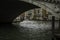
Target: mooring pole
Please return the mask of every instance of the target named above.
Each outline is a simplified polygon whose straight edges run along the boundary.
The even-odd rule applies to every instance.
[[[59,19],[59,30],[60,28],[60,17]]]
[[[55,22],[55,16],[52,16],[52,40],[54,40],[54,34]]]

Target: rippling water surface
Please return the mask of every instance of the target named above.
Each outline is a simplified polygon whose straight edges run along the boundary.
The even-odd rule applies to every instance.
[[[49,23],[43,23],[32,21],[26,21],[28,22],[24,21],[22,23],[21,21],[18,25],[16,24],[15,26],[11,25],[6,24],[8,25],[1,25],[0,28],[0,40],[51,40],[52,36],[51,29],[51,23],[47,24]],[[50,26],[49,27],[49,25],[50,25]]]

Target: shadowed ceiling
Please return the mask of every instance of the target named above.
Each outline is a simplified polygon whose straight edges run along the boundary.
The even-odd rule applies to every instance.
[[[2,1],[2,4],[0,16],[0,23],[9,23],[7,22],[11,23],[13,20],[15,18],[22,13],[31,9],[38,8],[39,8],[39,7],[32,4],[21,1],[15,1],[17,0],[13,1],[15,0],[10,1],[12,0],[8,1]]]

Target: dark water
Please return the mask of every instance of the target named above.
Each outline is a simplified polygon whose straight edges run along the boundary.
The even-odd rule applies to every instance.
[[[1,24],[0,27],[0,40],[21,40],[20,37],[21,39],[20,34],[20,33],[16,27],[10,24]]]
[[[51,31],[45,31],[45,32],[39,29],[31,29],[22,27],[18,27],[17,25],[17,27],[10,24],[8,24],[2,25],[4,24],[0,25],[0,40],[51,40]]]

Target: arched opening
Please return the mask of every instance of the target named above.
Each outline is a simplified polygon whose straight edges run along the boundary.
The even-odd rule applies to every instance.
[[[2,28],[0,28],[1,31],[0,31],[1,33],[0,34],[1,36],[0,37],[1,40],[51,40],[52,39],[52,31],[51,30],[52,25],[51,24],[52,22],[51,21],[52,20],[52,16],[53,16],[53,26],[55,26],[56,29],[58,28],[58,21],[55,21],[55,20],[58,20],[60,18],[60,13],[59,13],[60,8],[57,5],[49,3],[49,2],[47,3],[47,2],[43,2],[44,0],[43,1],[37,1],[37,2],[34,1],[33,3],[31,0],[27,0],[27,2],[30,1],[30,3],[34,4],[34,5],[37,5],[33,7],[30,6],[28,3],[26,4],[26,6],[25,6],[25,2],[17,2],[16,1],[11,3],[11,2],[8,2],[8,4],[6,3],[8,5],[8,7],[5,8],[6,9],[7,8],[7,10],[4,11],[2,14],[1,17],[3,17],[1,18],[1,21],[4,21],[7,22],[8,21],[8,22],[12,22],[13,21],[13,23],[15,26],[12,26],[12,25],[3,25]],[[36,6],[39,6],[40,8],[36,8]],[[11,6],[12,7],[11,10],[9,10]],[[55,37],[53,37],[53,39],[55,39]],[[58,34],[57,35],[59,35],[59,33],[57,32]],[[32,8],[35,8],[35,9],[32,9]],[[55,22],[55,25],[54,25],[54,22]],[[60,29],[59,29],[59,32],[60,32]],[[2,15],[4,14],[5,16]],[[8,4],[10,4],[9,6]],[[21,6],[22,8],[20,8]],[[32,9],[31,11],[30,9]],[[6,16],[6,14],[8,15]],[[23,0],[26,1],[26,0]],[[15,4],[17,4],[15,5]],[[23,6],[24,5],[24,7]],[[55,7],[55,6],[57,6]],[[18,13],[18,12],[20,12]],[[18,15],[20,15],[18,16]],[[54,18],[56,18],[54,19]],[[60,21],[59,22],[60,23]],[[3,26],[5,26],[3,27]],[[19,27],[17,28],[17,27]],[[49,0],[50,1],[50,0]],[[21,3],[22,3],[22,4]],[[21,5],[20,4],[21,4]],[[5,5],[6,6],[6,5]],[[12,6],[11,5],[12,5]],[[28,5],[29,5],[29,6]],[[28,7],[28,8],[27,7]],[[31,8],[30,8],[31,7]],[[4,8],[3,8],[4,9]],[[9,8],[9,9],[8,9]],[[28,10],[29,9],[29,10]],[[56,10],[57,9],[57,10]],[[28,11],[27,10],[28,10]],[[26,12],[25,12],[26,11]],[[22,13],[23,12],[23,13]],[[16,18],[15,17],[16,17]],[[15,18],[15,19],[14,18]],[[60,25],[59,25],[60,26]],[[59,37],[58,38],[59,38]]]
[[[60,17],[59,17],[60,14],[59,13],[57,14],[57,12],[59,10],[57,4],[56,7],[55,7],[55,4],[52,5],[52,4],[48,3],[47,4],[46,3],[44,4],[44,2],[40,4],[43,4],[43,5],[39,5],[40,3],[37,4],[40,8],[36,8],[31,10],[28,10],[28,11],[22,13],[21,15],[18,16],[13,20],[13,24],[18,25],[20,29],[20,33],[22,31],[22,33],[25,33],[26,32],[25,37],[26,35],[29,36],[29,40],[30,38],[33,38],[33,39],[40,40],[41,39],[41,40],[45,40],[46,39],[46,40],[49,40],[50,39],[51,40],[52,37],[52,31],[51,30],[52,29],[52,24],[51,23],[52,23],[52,16],[55,16],[55,19],[56,21],[55,21],[55,29],[57,29],[58,28],[59,21],[58,21]],[[35,37],[38,37],[38,38],[35,38]],[[56,11],[56,9],[58,10]],[[29,34],[30,32],[31,34]],[[41,35],[40,33],[42,33]],[[29,35],[27,35],[28,33]],[[39,37],[37,35],[39,35]],[[45,38],[43,38],[44,36]],[[57,8],[55,9],[55,8]],[[46,34],[48,34],[46,35]],[[32,35],[30,36],[30,35]],[[42,37],[40,38],[40,37]],[[45,6],[44,6],[45,5]]]

